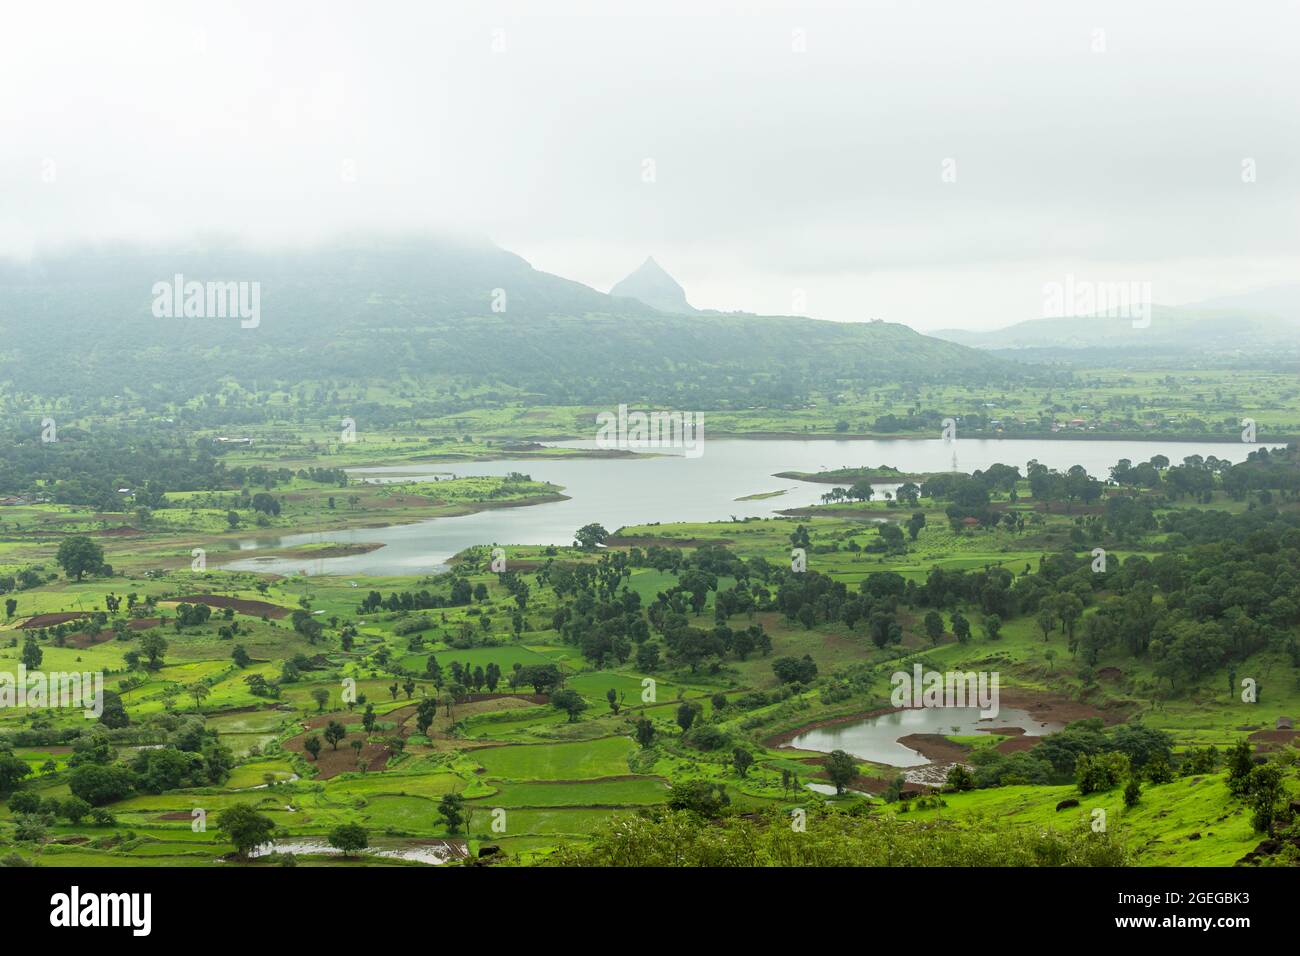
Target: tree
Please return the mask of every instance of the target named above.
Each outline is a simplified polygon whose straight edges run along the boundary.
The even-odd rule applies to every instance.
[[[19,602],[14,598],[7,598],[5,601],[5,606],[6,618],[12,618],[16,611]]]
[[[668,808],[676,810],[688,810],[710,818],[716,817],[729,805],[730,801],[723,784],[700,779],[695,779],[673,784],[668,799]]]
[[[211,693],[211,689],[205,684],[201,682],[197,682],[186,687],[187,693],[194,698],[196,705],[196,710],[201,711],[202,701],[208,697]]]
[[[905,537],[902,529],[899,525],[891,523],[883,523],[878,526],[878,535],[890,553],[906,552]]]
[[[1055,613],[1052,608],[1045,604],[1040,607],[1036,617],[1036,622],[1043,635],[1044,641],[1047,641],[1057,622],[1057,618]]]
[[[606,698],[613,714],[617,716],[621,708],[623,700],[620,696],[615,688],[609,688],[606,693]]]
[[[984,617],[983,624],[986,638],[991,641],[999,639],[1002,626],[1002,621],[999,615],[995,614],[989,614]]]
[[[368,835],[366,829],[360,825],[355,823],[338,825],[329,832],[328,841],[331,846],[340,850],[344,857],[351,857],[368,847]]]
[[[69,783],[71,793],[94,806],[100,806],[120,800],[129,794],[134,786],[134,776],[128,768],[118,765],[89,763],[77,766],[72,771]]]
[[[80,798],[73,796],[64,801],[60,805],[60,814],[66,818],[74,825],[78,825],[91,812],[92,808],[89,803]]]
[[[70,536],[61,542],[56,555],[56,560],[67,576],[73,577],[80,582],[85,574],[98,572],[103,565],[104,554],[102,548],[87,536]]]
[[[800,659],[789,657],[777,658],[772,664],[772,669],[779,682],[783,684],[792,683],[807,684],[816,678],[818,671],[816,663],[811,659],[809,654]]]
[[[857,776],[858,771],[856,763],[852,756],[842,750],[835,750],[829,754],[825,764],[825,768],[828,778],[835,787],[837,795],[842,795],[846,786]]]
[[[234,511],[228,511],[226,517],[227,522],[230,529],[235,529],[239,526],[241,519],[238,513]]]
[[[338,743],[347,737],[347,731],[344,725],[337,721],[331,720],[328,724],[324,732],[324,739],[331,744],[333,749],[337,750]]]
[[[26,638],[23,646],[22,655],[22,662],[25,668],[30,671],[39,668],[43,659],[43,652],[36,642],[35,636],[30,634]]]
[[[443,796],[438,805],[438,813],[443,819],[449,832],[455,834],[466,821],[464,799],[459,793],[448,793]]]
[[[919,535],[920,531],[926,527],[926,518],[924,513],[919,511],[913,513],[911,517],[906,524],[908,533],[912,541],[916,541]],[[900,496],[903,489],[900,488]]]
[[[587,709],[588,704],[577,691],[570,689],[562,689],[551,695],[550,704],[556,709],[567,713],[569,722],[574,722],[582,712]]]
[[[247,667],[252,661],[252,660],[245,647],[241,644],[234,647],[231,655],[232,659],[237,666],[242,669]]]
[[[322,712],[329,700],[329,692],[327,688],[321,687],[315,687],[311,692],[311,696],[316,703],[318,708],[318,712]]]
[[[1287,795],[1282,769],[1275,763],[1254,767],[1248,779],[1248,802],[1253,810],[1252,823],[1255,831],[1266,831],[1269,837],[1273,837],[1276,823],[1285,816],[1284,802]]]
[[[157,670],[161,665],[168,646],[166,639],[159,633],[155,631],[147,631],[140,640],[140,649],[147,657],[146,669]]]
[[[1249,778],[1254,769],[1253,750],[1250,744],[1243,738],[1227,751],[1227,764],[1228,770],[1227,785],[1233,796],[1240,798],[1246,796],[1249,791]]]
[[[951,628],[958,642],[962,644],[969,642],[971,635],[971,628],[968,620],[958,611],[951,614]]]
[[[646,718],[642,717],[637,720],[635,732],[637,742],[643,749],[649,747],[653,742],[655,734],[655,730],[653,722]],[[25,762],[22,766],[26,767]]]
[[[689,702],[683,701],[679,706],[676,712],[675,719],[684,734],[688,732],[694,722],[697,712],[696,707]]]
[[[322,747],[320,737],[313,735],[304,740],[304,749],[310,754],[312,759],[316,760]]]
[[[1130,808],[1134,807],[1140,802],[1141,796],[1141,786],[1138,776],[1133,776],[1128,782],[1125,788],[1123,798],[1125,807]]]
[[[0,795],[12,792],[22,780],[30,774],[30,767],[27,762],[14,756],[11,750],[5,749],[0,749]]]
[[[743,748],[736,748],[733,752],[733,765],[738,773],[742,778],[747,776],[748,769],[754,761],[753,755],[747,750]]]
[[[238,858],[245,861],[252,850],[269,842],[274,831],[274,823],[270,818],[258,813],[247,804],[240,803],[229,807],[218,814],[216,824],[218,829],[235,848]]]
[[[946,778],[945,789],[954,792],[968,791],[974,789],[976,782],[974,777],[966,766],[956,762],[949,770]]]
[[[436,716],[437,705],[433,698],[425,697],[417,706],[417,717],[416,724],[418,733],[426,736]]]
[[[924,621],[924,626],[927,634],[932,644],[937,644],[941,639],[944,633],[944,622],[941,614],[934,610],[930,610],[926,615]]]
[[[594,550],[598,545],[602,545],[609,537],[609,532],[598,523],[592,523],[584,526],[575,533],[575,537],[579,545],[585,550]]]

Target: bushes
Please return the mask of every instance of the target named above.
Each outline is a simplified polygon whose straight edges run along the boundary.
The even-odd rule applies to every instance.
[[[703,751],[713,751],[722,749],[729,746],[731,742],[729,735],[714,724],[708,723],[702,723],[692,728],[690,732],[685,736],[685,742],[690,746]]]
[[[891,814],[856,814],[833,808],[812,807],[805,832],[793,833],[788,816],[776,809],[755,817],[728,817],[716,823],[703,822],[695,814],[669,813],[659,818],[626,818],[610,823],[596,833],[588,845],[563,847],[545,859],[544,865],[579,866],[712,866],[723,867],[790,866],[1124,866],[1130,861],[1121,843],[1109,833],[1093,833],[1086,825],[1068,830],[1013,828],[993,830],[982,824],[901,820]]]
[[[1075,770],[1076,782],[1081,793],[1085,795],[1107,791],[1112,789],[1131,776],[1131,763],[1128,755],[1115,752],[1108,752],[1090,756],[1082,754],[1078,757]]]
[[[127,768],[115,765],[85,764],[75,768],[72,772],[69,787],[72,794],[88,803],[93,807],[100,806],[122,799],[132,791],[135,777]]]

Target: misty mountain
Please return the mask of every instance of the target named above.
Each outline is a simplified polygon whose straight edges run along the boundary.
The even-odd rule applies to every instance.
[[[170,403],[215,404],[224,383],[301,386],[374,383],[409,392],[413,401],[440,396],[436,411],[521,400],[558,404],[654,402],[685,408],[798,403],[843,384],[1003,381],[1027,374],[1019,365],[886,322],[850,324],[795,317],[712,315],[707,319],[661,313],[634,299],[609,296],[576,282],[535,270],[522,258],[489,244],[426,239],[326,246],[286,253],[222,247],[167,253],[122,247],[90,249],[0,267],[0,380],[13,390],[54,398],[74,395],[103,403],[120,394],[159,409]],[[257,282],[260,310],[256,327],[242,327],[238,316],[184,316],[182,301],[171,318],[155,316],[159,291],[166,298],[179,283]]]
[[[662,312],[673,314],[693,314],[698,311],[688,303],[683,287],[652,258],[648,257],[640,267],[610,288],[610,296],[635,299]]]
[[[1283,304],[1282,297],[1242,297],[1177,307],[1152,305],[1149,323],[1129,317],[1099,315],[1033,319],[988,332],[945,328],[932,333],[936,338],[1025,360],[1068,361],[1116,360],[1128,356],[1157,357],[1170,361],[1184,361],[1198,357],[1215,358],[1263,357],[1273,361],[1300,358],[1300,307],[1286,315],[1264,311],[1264,302]],[[1246,305],[1259,302],[1257,311]]]

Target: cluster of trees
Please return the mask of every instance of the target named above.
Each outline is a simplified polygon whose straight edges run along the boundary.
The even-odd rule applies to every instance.
[[[392,592],[386,597],[372,589],[358,605],[358,612],[362,614],[374,613],[380,609],[391,612],[434,609],[469,605],[473,599],[484,600],[487,596],[486,587],[480,583],[476,589],[469,581],[454,573],[441,576],[450,578],[450,586],[447,595],[434,593],[426,589],[415,591]]]
[[[91,807],[100,807],[136,792],[157,793],[184,787],[218,785],[227,780],[235,763],[231,751],[220,743],[215,731],[205,730],[201,720],[188,717],[177,719],[163,746],[140,750],[124,762],[118,760],[110,732],[103,726],[96,725],[73,740],[73,752],[69,759],[69,788],[73,797]],[[25,762],[20,770],[5,754],[0,754],[0,792],[12,791],[27,774]],[[18,792],[14,799],[26,800]]]

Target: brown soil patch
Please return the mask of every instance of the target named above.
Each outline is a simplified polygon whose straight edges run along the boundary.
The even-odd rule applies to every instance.
[[[1023,735],[1012,737],[997,744],[995,748],[998,753],[1009,754],[1027,751],[1031,749],[1041,741],[1042,737],[1031,737]]]
[[[59,612],[38,615],[28,619],[19,627],[22,629],[32,629],[53,626],[87,616],[89,612]]]
[[[179,596],[164,603],[170,604],[187,603],[194,604],[201,603],[214,608],[233,608],[236,612],[257,617],[265,616],[278,619],[288,617],[291,609],[261,601],[206,594]]]
[[[83,649],[105,642],[114,638],[114,632],[106,629],[93,636],[86,633],[79,633],[68,636],[65,640],[66,646]]]
[[[343,773],[358,770],[361,760],[367,763],[367,772],[382,772],[393,753],[383,744],[367,741],[359,753],[351,747],[351,741],[361,729],[358,725],[355,731],[349,726],[349,736],[339,743],[337,750],[322,739],[322,748],[314,761],[302,746],[313,731],[308,731],[293,737],[284,744],[286,748],[303,756],[308,764],[317,770],[316,779],[328,779]]]
[[[170,811],[156,816],[154,819],[161,821],[192,820],[192,811]]]
[[[1098,679],[1114,682],[1122,679],[1123,673],[1119,668],[1113,667],[1105,667],[1096,672]]]
[[[1105,725],[1110,726],[1125,722],[1128,708],[1121,706],[1105,709],[1072,699],[1064,695],[1018,688],[1000,688],[1000,703],[1013,708],[1023,709],[1039,720],[1045,722],[1055,722],[1067,724],[1073,721],[1097,717],[1101,719]]]
[[[919,753],[932,763],[941,764],[963,762],[969,755],[969,748],[946,739],[942,734],[914,733],[899,738],[898,743]]]
[[[1290,745],[1295,745],[1300,731],[1294,730],[1260,730],[1253,733],[1248,737],[1249,741],[1256,744],[1257,753],[1267,753],[1283,749]]]
[[[141,618],[130,620],[127,625],[128,630],[137,631],[146,630],[150,628],[159,626],[161,623],[161,618]]]

